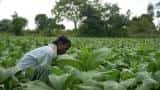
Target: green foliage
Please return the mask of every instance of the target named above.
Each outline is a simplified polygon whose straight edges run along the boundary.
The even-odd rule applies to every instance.
[[[137,33],[145,33],[149,35],[156,31],[155,25],[154,25],[152,21],[154,19],[149,15],[144,15],[146,14],[142,15],[143,16],[133,18],[132,21],[130,21],[128,28],[127,26],[129,34],[131,35]]]
[[[118,37],[123,36],[127,36],[127,33],[125,28],[126,26],[124,25],[127,25],[128,21],[127,17],[125,15],[119,14],[119,7],[115,4],[111,5],[106,3],[107,4],[102,5],[95,1],[96,2],[89,3],[83,8],[82,12],[82,16],[86,17],[85,21],[84,19],[81,25],[80,23],[80,28],[79,28],[80,30],[79,31],[82,36],[107,36],[112,37],[116,36]]]
[[[48,17],[44,14],[38,14],[35,18],[35,22],[37,25],[38,29],[40,29],[44,30],[47,26],[47,21]]]
[[[146,9],[147,9],[147,14],[143,14],[140,16],[131,18],[131,11],[129,10],[125,13],[127,14],[122,14],[121,15],[119,6],[116,4],[104,3],[102,4],[100,0],[58,0],[55,5],[51,11],[54,15],[53,14],[54,18],[50,18],[45,14],[39,14],[35,16],[35,22],[37,26],[36,30],[30,31],[23,31],[28,35],[36,35],[41,36],[39,35],[46,36],[57,36],[62,34],[64,35],[75,36],[96,37],[158,37],[159,35],[160,24],[158,20],[158,22],[156,27],[154,22],[153,24],[153,20],[156,16],[157,20],[160,16],[159,3],[158,1],[155,5],[151,3],[150,3]],[[14,20],[5,19],[1,20],[0,23],[0,31],[3,35],[3,32],[11,32],[15,34],[16,35],[23,35],[22,31],[26,25],[27,24],[27,20],[25,18],[19,17],[16,11],[14,15],[12,15],[13,19]],[[64,21],[64,20],[68,20],[73,22],[74,26],[74,30],[73,28],[72,31],[66,30],[64,24],[58,24]]]
[[[24,89],[22,90],[55,90],[51,88],[44,83],[39,81],[31,81],[27,83],[26,83],[23,85]],[[57,90],[57,89],[56,88],[56,90]]]
[[[27,24],[27,20],[25,18],[21,17],[17,17],[13,19],[12,23],[13,27],[13,31],[15,35],[22,35],[22,31]]]
[[[7,38],[0,38],[0,67],[1,65],[0,72],[0,89],[5,90],[159,90],[160,86],[160,74],[159,70],[160,60],[160,48],[159,39],[122,39],[116,38],[112,39],[102,38],[72,38],[72,46],[68,52],[64,55],[58,56],[56,60],[53,60],[53,64],[49,68],[51,73],[48,77],[50,82],[46,83],[39,81],[31,81],[25,77],[21,73],[18,69],[10,67],[15,66],[17,61],[24,53],[37,47],[41,46],[50,42],[54,38],[47,38],[41,37],[37,38],[29,37],[14,37],[9,37]],[[31,72],[26,75],[32,74]]]
[[[105,30],[103,26],[103,22],[101,20],[100,11],[96,10],[92,5],[87,5],[85,9],[85,11],[83,11],[83,17],[84,15],[87,19],[83,21],[81,25],[80,26],[80,31],[79,31],[81,35],[88,36],[105,36],[106,33]]]
[[[19,17],[16,13],[15,17],[14,15],[12,20],[6,19],[1,20],[0,23],[0,31],[5,32],[12,32],[16,35],[22,35],[22,31],[25,27],[26,26],[28,21],[26,21],[28,20],[22,17]]]
[[[80,21],[81,17],[80,18],[81,10],[87,1],[88,0],[59,0],[56,4],[56,6],[52,9],[52,13],[54,13],[55,17],[58,22],[63,21],[65,19],[67,19],[73,21],[75,30],[79,29],[78,28],[78,22]]]
[[[69,76],[68,74],[60,75],[58,76],[53,74],[49,76],[49,79],[52,85],[55,90],[64,90],[65,89],[65,85],[64,87],[65,83],[68,83],[66,81]]]
[[[54,34],[56,30],[60,30],[58,31],[63,30],[65,29],[64,25],[60,24],[58,24],[56,23],[56,19],[54,18],[49,18],[44,14],[39,14],[35,17],[35,21],[37,26],[37,32],[38,32],[43,35],[48,36],[52,36],[53,34],[53,32]]]
[[[104,82],[104,90],[127,90],[125,87],[114,81],[108,81]]]
[[[154,15],[154,5],[151,3],[150,3],[147,8],[147,11],[149,15],[153,17]]]
[[[7,32],[11,32],[12,28],[12,21],[7,19],[4,19],[0,21],[0,31]]]

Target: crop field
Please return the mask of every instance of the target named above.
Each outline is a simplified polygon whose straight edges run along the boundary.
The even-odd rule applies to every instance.
[[[0,90],[160,90],[160,38],[144,39],[120,38],[71,38],[72,44],[71,48],[67,52],[66,54],[57,57],[55,61],[53,59],[52,66],[48,67],[51,72],[48,77],[50,82],[46,83],[39,81],[31,81],[21,76],[14,67],[19,59],[27,52],[33,49],[41,46],[46,45],[54,40],[56,38],[46,37],[6,37],[2,37],[0,40]],[[30,74],[34,72],[29,71]]]

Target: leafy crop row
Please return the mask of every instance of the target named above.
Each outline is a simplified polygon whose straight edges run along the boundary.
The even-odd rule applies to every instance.
[[[31,81],[21,75],[14,67],[16,63],[23,54],[28,51],[33,49],[44,45],[52,41],[52,38],[36,38],[26,37],[24,38],[21,37],[17,38],[5,38],[0,39],[0,90],[59,90],[160,90],[160,43],[159,39],[121,39],[89,38],[72,38],[72,46],[68,52],[65,55],[59,56],[57,58],[49,68],[52,73],[48,76],[49,78],[49,83],[45,83],[40,81]]]

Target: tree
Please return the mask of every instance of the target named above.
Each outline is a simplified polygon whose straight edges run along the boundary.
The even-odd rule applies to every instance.
[[[47,25],[48,29],[52,30],[55,29],[60,30],[65,29],[65,26],[62,24],[57,24],[55,19],[53,18],[48,18],[47,23]]]
[[[156,13],[157,20],[158,18],[159,20],[160,16],[160,3],[159,1],[156,5],[156,10],[157,8]],[[158,20],[158,28],[160,31],[160,21]]]
[[[101,14],[102,18],[101,20],[104,22],[104,27],[107,32],[107,36],[114,37],[127,36],[126,27],[127,23],[128,24],[131,13],[131,11],[129,10],[127,11],[127,15],[120,14],[120,8],[115,4],[110,4],[106,3],[106,4],[103,5],[105,6],[102,6]]]
[[[65,28],[66,27],[62,24],[57,24],[56,27],[56,29],[60,30],[64,30]]]
[[[12,21],[8,19],[4,19],[0,21],[0,31],[6,32],[10,32],[12,29]]]
[[[134,17],[130,22],[128,27],[127,27],[130,34],[144,33],[149,35],[150,34],[156,30],[154,23],[152,22],[153,20],[152,16],[151,16],[147,14],[143,14],[142,16],[138,17]]]
[[[81,11],[80,9],[86,5],[84,4],[88,1],[86,0],[58,0],[60,1],[56,3],[56,5],[52,10],[52,12],[55,16],[58,22],[63,21],[65,19],[67,19],[73,21],[75,30],[79,29],[78,28],[78,23],[81,19],[80,15]]]
[[[16,10],[12,16],[13,20],[14,19],[18,17],[18,12],[17,14]]]
[[[56,20],[52,18],[48,18],[47,20],[47,24],[46,28],[48,31],[47,36],[51,36],[52,34],[51,35],[52,31],[53,30],[56,28],[57,24],[56,25]]]
[[[131,10],[129,8],[126,13],[128,21],[130,19],[131,15]]]
[[[124,15],[119,14],[119,7],[115,4],[109,4],[107,3],[103,5],[99,3],[100,2],[96,0],[92,2],[87,3],[89,4],[84,7],[86,8],[83,8],[82,13],[81,13],[83,17],[87,17],[86,18],[82,23],[80,26],[80,34],[82,34],[86,36],[88,35],[89,36],[126,36],[126,31],[124,30],[124,26],[126,25],[128,20],[126,16]]]
[[[108,28],[107,34],[108,32],[108,36],[112,37],[116,37],[127,36],[127,32],[126,27],[128,23],[128,18],[124,15],[117,14],[113,15],[110,19],[109,17],[108,24],[110,26],[106,27]]]
[[[17,17],[13,19],[12,23],[13,29],[13,33],[14,31],[15,35],[22,35],[22,31],[27,24],[27,20],[25,18],[21,17]]]
[[[41,34],[42,33],[43,33],[48,36],[51,36],[54,30],[59,29],[61,29],[59,25],[59,24],[56,23],[56,19],[54,18],[49,18],[44,14],[39,14],[35,17],[35,21],[37,25],[38,30],[42,30]],[[63,27],[65,26],[63,25],[62,25]]]
[[[157,11],[157,13],[156,17],[159,18],[160,16],[160,11]]]
[[[97,5],[99,7],[97,3],[95,6],[95,3],[89,3],[89,4],[84,7],[86,8],[83,8],[81,15],[82,16],[87,18],[82,22],[82,24],[80,26],[80,31],[79,29],[80,35],[87,36],[105,36],[106,34],[104,27],[103,22],[101,19],[101,13],[99,9],[100,8],[96,8]]]
[[[111,37],[114,37],[127,36],[127,33],[125,28],[128,23],[130,16],[130,10],[128,10],[127,15],[128,16],[126,16],[122,14],[120,14],[120,8],[115,4],[111,5],[109,4],[105,4],[104,8],[106,9],[103,11],[107,12],[105,16],[106,19],[102,20],[106,23],[105,24],[107,32],[107,35]]]
[[[156,3],[156,5],[159,9],[160,7],[160,2]]]
[[[52,29],[56,27],[57,23],[56,25],[56,20],[52,18],[48,18],[47,20],[47,24],[48,28]]]
[[[147,8],[147,11],[149,15],[153,17],[154,15],[154,5],[151,3],[150,3]]]
[[[38,30],[45,30],[47,26],[48,22],[47,19],[48,21],[48,16],[47,18],[46,14],[38,14],[35,18],[35,22],[37,26]]]

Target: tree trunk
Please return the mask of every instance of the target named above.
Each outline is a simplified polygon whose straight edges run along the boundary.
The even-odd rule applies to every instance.
[[[77,21],[74,21],[74,28],[76,32],[78,30],[77,25]]]

